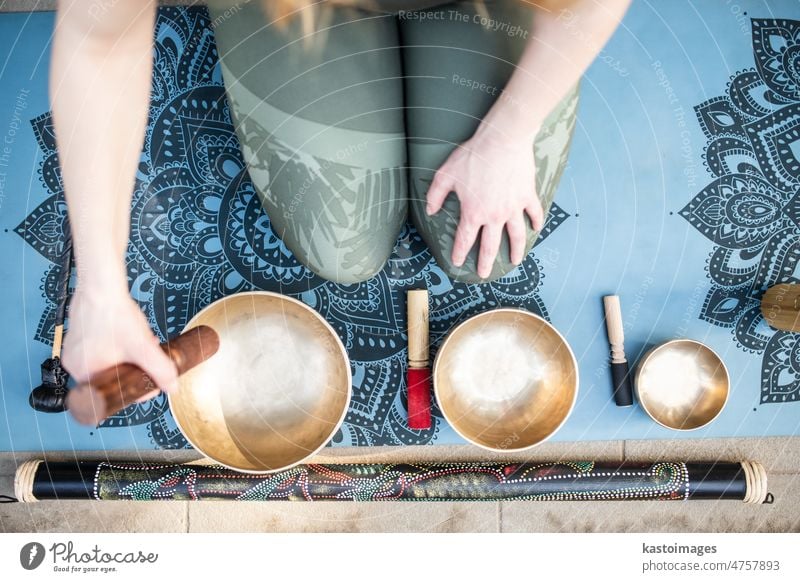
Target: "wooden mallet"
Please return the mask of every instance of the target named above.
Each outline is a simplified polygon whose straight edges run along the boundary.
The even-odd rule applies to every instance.
[[[617,294],[603,297],[604,302],[605,316],[611,354],[611,366],[614,400],[617,406],[625,407],[633,405],[633,393],[628,364],[624,350],[624,335],[620,301]]]
[[[408,364],[407,383],[408,405],[408,425],[410,429],[421,430],[430,429],[432,424],[431,415],[431,374],[429,356],[429,317],[428,290],[410,290],[407,295],[408,345]]]
[[[82,424],[96,426],[106,418],[133,403],[138,399],[157,388],[151,378],[139,367],[130,363],[122,363],[92,375],[89,381],[71,389],[67,397],[67,408],[74,418]],[[160,346],[175,364],[180,375],[214,355],[219,349],[219,335],[209,326],[197,326],[165,343]]]

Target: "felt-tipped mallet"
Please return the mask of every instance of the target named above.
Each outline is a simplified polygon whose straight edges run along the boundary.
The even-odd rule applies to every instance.
[[[49,413],[59,413],[66,410],[67,385],[69,380],[69,374],[64,368],[61,361],[61,355],[67,304],[69,296],[69,282],[72,270],[72,248],[71,239],[65,240],[65,249],[59,260],[60,276],[57,282],[56,293],[58,300],[56,308],[51,356],[42,363],[41,368],[42,383],[31,391],[29,398],[29,404],[35,411]]]
[[[53,346],[51,357],[45,360],[41,365],[41,373],[42,383],[31,391],[29,398],[29,404],[35,411],[49,413],[59,413],[66,410],[67,384],[69,379],[69,375],[62,365],[60,357],[63,333],[63,324],[55,325]]]
[[[407,295],[408,345],[408,371],[407,375],[408,403],[408,427],[417,430],[431,429],[431,374],[429,356],[429,317],[428,290],[410,290]]]
[[[614,400],[617,406],[625,407],[633,405],[633,393],[628,364],[624,351],[624,337],[623,324],[619,297],[615,295],[603,297],[606,322],[611,354],[611,368],[614,393]]]

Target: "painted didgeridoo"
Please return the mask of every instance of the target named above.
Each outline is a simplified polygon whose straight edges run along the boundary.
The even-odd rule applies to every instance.
[[[156,388],[155,383],[143,370],[134,364],[123,363],[95,374],[89,381],[70,390],[67,399],[67,408],[76,420],[82,424],[96,426],[106,418],[131,404]],[[175,364],[180,375],[214,355],[219,350],[219,337],[213,329],[207,326],[198,326],[187,331],[160,346]]]
[[[193,464],[155,464],[86,461],[52,462],[34,460],[21,464],[15,476],[15,493],[18,500],[27,502],[55,499],[133,500],[343,501],[486,501],[509,500],[546,501],[575,500],[735,500],[751,503],[772,503],[772,496],[767,491],[767,477],[763,467],[757,462],[667,462],[645,463],[573,462],[506,463],[488,462],[455,462],[428,464],[308,464],[266,475],[253,475],[235,472],[218,465]]]

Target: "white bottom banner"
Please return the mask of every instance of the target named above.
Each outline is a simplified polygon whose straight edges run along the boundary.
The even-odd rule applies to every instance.
[[[377,582],[404,581],[442,576],[450,580],[546,579],[583,580],[588,578],[621,582],[629,580],[800,580],[798,536],[793,534],[6,534],[0,535],[0,572],[4,581],[53,579],[66,580],[162,581],[168,578],[210,580],[217,578],[251,580],[254,573],[264,580],[277,580],[300,576],[327,582],[373,580]]]

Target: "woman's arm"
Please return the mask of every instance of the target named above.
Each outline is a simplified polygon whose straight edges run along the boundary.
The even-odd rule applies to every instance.
[[[428,214],[438,212],[449,192],[456,191],[461,205],[461,216],[451,259],[456,266],[462,265],[480,232],[481,242],[478,264],[478,275],[488,277],[499,248],[504,228],[508,229],[512,260],[516,265],[523,260],[526,237],[524,213],[528,214],[535,229],[540,231],[544,222],[543,210],[535,189],[535,167],[530,148],[545,118],[577,82],[618,26],[631,0],[577,0],[561,10],[537,10],[534,18],[533,33],[514,72],[501,95],[485,117],[473,137],[455,151],[438,172],[428,193]]]
[[[128,294],[125,255],[129,235],[130,209],[135,175],[144,139],[151,83],[153,34],[155,4],[154,0],[119,0],[103,3],[80,0],[59,0],[50,73],[50,94],[56,138],[70,220],[78,278],[77,290],[71,304],[69,330],[66,337],[63,356],[65,366],[77,380],[82,381],[98,370],[123,361],[135,363],[147,371],[159,387],[169,390],[177,383],[174,365],[162,352],[142,313]]]
[[[531,143],[546,117],[577,82],[598,55],[621,21],[631,0],[583,0],[567,4],[569,8],[556,11],[536,10],[532,37],[500,99],[486,116],[478,132],[493,132],[508,139],[526,139]]]

